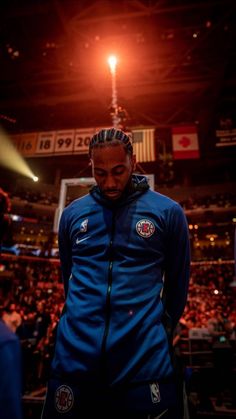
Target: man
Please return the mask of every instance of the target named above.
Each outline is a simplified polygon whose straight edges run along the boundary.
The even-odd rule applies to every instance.
[[[88,195],[76,200],[64,209],[59,225],[59,244],[62,272],[65,286],[66,302],[58,327],[55,351],[43,414],[43,418],[92,418],[100,412],[103,418],[148,418],[179,419],[170,347],[171,334],[185,308],[189,277],[189,240],[186,219],[180,205],[167,197],[150,190],[145,176],[133,175],[135,167],[135,158],[130,137],[120,130],[112,128],[100,131],[91,138],[89,150],[94,178],[97,184]]]
[[[11,220],[8,213],[10,212],[11,207],[11,203],[8,195],[0,186],[0,256],[1,254],[1,248],[4,241],[11,241]]]
[[[20,342],[18,337],[15,333],[21,322],[21,316],[15,311],[12,312],[6,307],[1,306],[6,301],[7,295],[11,288],[11,280],[0,278],[0,308],[1,313],[0,320],[0,407],[0,419],[22,419],[22,364]]]

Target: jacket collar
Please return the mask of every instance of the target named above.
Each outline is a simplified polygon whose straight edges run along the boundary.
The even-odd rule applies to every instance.
[[[93,198],[102,205],[103,205],[109,208],[117,208],[126,205],[136,199],[145,192],[149,189],[149,185],[145,176],[133,174],[131,178],[131,181],[119,199],[114,201],[107,199],[101,192],[98,186],[96,185],[91,188],[90,193]]]

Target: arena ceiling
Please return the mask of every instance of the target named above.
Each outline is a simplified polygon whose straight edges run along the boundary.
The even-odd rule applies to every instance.
[[[0,5],[0,123],[8,130],[16,132],[102,126],[111,123],[111,78],[106,59],[110,53],[116,53],[119,60],[116,79],[117,85],[118,104],[127,111],[127,125],[134,126],[147,125],[169,127],[176,124],[197,122],[200,128],[202,141],[206,140],[220,117],[235,112],[236,92],[236,27],[235,0],[207,1],[169,0],[147,1],[128,1],[28,0],[10,0]]]

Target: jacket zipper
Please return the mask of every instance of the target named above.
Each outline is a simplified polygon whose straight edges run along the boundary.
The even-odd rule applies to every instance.
[[[112,280],[113,258],[114,258],[113,251],[113,240],[115,228],[115,215],[113,212],[112,218],[112,222],[111,237],[109,245],[109,259],[108,278],[108,282],[106,298],[106,319],[104,333],[102,343],[102,352],[103,368],[105,368],[105,373],[107,372],[106,369],[106,343],[109,330],[110,321],[111,309],[111,296]]]

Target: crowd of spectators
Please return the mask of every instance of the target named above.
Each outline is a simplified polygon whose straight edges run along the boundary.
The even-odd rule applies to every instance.
[[[48,215],[47,211],[41,213],[34,207],[34,203],[46,206],[51,206],[58,203],[58,197],[48,194],[22,190],[16,194],[11,195],[14,210],[14,201],[18,199],[25,202],[22,210],[25,216],[33,215],[38,221],[35,225],[23,218],[17,225],[12,219],[13,247],[17,244],[20,251],[13,256],[2,252],[0,266],[0,277],[6,274],[10,276],[13,286],[9,300],[5,304],[6,313],[16,313],[20,319],[20,325],[16,331],[21,343],[23,368],[23,390],[25,395],[30,394],[40,388],[44,389],[47,382],[54,345],[57,323],[62,311],[64,303],[64,292],[59,264],[57,244],[51,228],[53,217],[52,212]],[[179,334],[179,338],[189,338],[190,332],[197,329],[208,330],[212,349],[214,354],[214,345],[218,337],[236,342],[236,288],[232,287],[234,272],[232,239],[233,225],[232,231],[223,242],[223,247],[216,242],[207,244],[205,239],[201,244],[200,235],[197,242],[195,237],[199,230],[191,232],[192,252],[192,261],[196,260],[205,262],[193,262],[191,266],[191,277],[187,304],[183,315],[178,326],[175,339]],[[223,208],[231,208],[236,206],[236,196],[233,192],[209,196],[188,198],[180,203],[185,210]],[[176,351],[181,354],[181,347],[176,343]],[[16,236],[21,239],[19,243],[13,243]],[[42,225],[42,219],[46,224]]]
[[[214,243],[214,246],[210,243],[206,245],[205,244],[201,244],[200,243],[198,247],[193,247],[192,250],[192,260],[197,261],[204,261],[225,260],[232,260],[233,258],[233,254],[232,243],[231,241],[230,245],[226,244],[216,245]]]
[[[64,292],[60,274],[60,267],[58,263],[45,260],[18,259],[12,256],[4,258],[1,265],[1,271],[11,273],[11,279],[14,283],[10,299],[7,303],[9,310],[20,314],[22,322],[17,331],[21,341],[23,350],[24,374],[24,391],[28,392],[45,384],[49,370],[49,365],[53,348],[56,326],[63,307],[64,299]],[[234,272],[232,263],[206,264],[193,264],[191,268],[191,279],[187,305],[181,321],[187,331],[194,328],[208,327],[212,321],[221,321],[227,323],[231,338],[235,339],[236,327],[236,317],[235,296],[232,291],[231,285],[233,280]]]
[[[232,285],[234,277],[233,263],[207,263],[205,264],[196,264],[192,265],[190,283],[187,304],[183,316],[183,320],[188,329],[194,328],[209,327],[209,322],[214,318],[222,318],[222,321],[227,320],[231,325],[231,337],[236,339],[236,315],[235,296]]]
[[[188,197],[179,201],[184,210],[206,209],[213,208],[228,208],[236,206],[236,194],[233,190],[232,192],[222,192],[210,194],[205,194],[195,193]],[[51,191],[44,192],[31,189],[24,187],[20,187],[13,191],[8,193],[11,200],[19,200],[33,204],[39,204],[47,206],[56,205],[58,204],[59,196],[59,191],[55,193]],[[66,196],[66,204],[70,203],[74,197]]]
[[[234,192],[228,193],[230,192],[223,192],[225,193],[220,193],[205,195],[201,196],[196,194],[191,196],[184,200],[180,201],[180,203],[184,210],[188,210],[216,208],[226,208],[235,207],[236,205],[236,193]]]
[[[16,330],[22,344],[24,379],[24,392],[30,391],[45,383],[47,370],[47,362],[50,358],[51,351],[53,347],[55,328],[63,306],[64,297],[63,290],[63,286],[60,280],[60,270],[58,264],[52,264],[47,261],[28,261],[27,259],[19,260],[15,257],[6,260],[2,256],[0,280],[2,275],[8,274],[13,285],[8,301],[5,302],[7,312],[15,312],[19,314],[21,318],[21,326]]]
[[[12,200],[17,199],[31,203],[39,204],[43,205],[47,205],[49,206],[53,204],[57,205],[58,203],[58,195],[56,194],[54,195],[51,191],[45,192],[33,190],[31,190],[27,188],[16,188],[18,189],[11,193],[10,192],[10,196]]]
[[[11,229],[12,237],[9,241],[12,253],[36,256],[54,257],[58,257],[57,244],[56,238],[51,234],[53,226],[56,206],[58,203],[58,193],[50,191],[48,193],[22,187],[9,194],[12,201],[12,224]],[[225,218],[225,231],[229,231],[229,237],[222,235],[222,217],[219,222],[220,231],[218,232],[217,217],[210,223],[212,215],[205,219],[199,221],[198,231],[192,231],[190,235],[192,246],[192,260],[196,261],[205,260],[228,260],[233,258],[232,243],[234,232],[232,217],[229,216]],[[199,196],[196,194],[185,199],[180,202],[185,211],[190,224],[194,224],[194,216],[191,215],[191,211],[200,210],[204,213],[204,209],[208,209],[212,210],[221,208],[228,209],[230,212],[236,205],[236,194],[233,192],[222,192],[209,195],[205,195]],[[211,233],[215,234],[217,238],[211,243],[204,235],[206,223],[212,224]],[[66,196],[66,205],[71,201],[70,197]],[[23,206],[18,205],[18,200],[24,204]],[[35,204],[41,204],[42,208],[38,208]],[[198,242],[196,242],[196,235],[198,235]],[[13,246],[17,244],[17,249]]]

